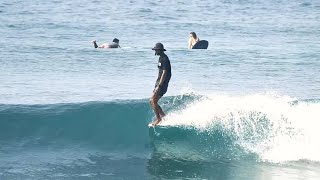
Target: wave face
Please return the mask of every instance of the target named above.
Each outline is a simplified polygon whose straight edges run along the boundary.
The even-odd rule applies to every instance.
[[[147,129],[147,125],[150,115],[149,104],[145,101],[123,101],[119,102],[109,102],[105,103],[99,102],[95,102],[76,104],[33,105],[1,105],[0,120],[1,118],[0,135],[3,139],[8,141],[25,140],[29,140],[36,141],[36,144],[48,143],[65,143],[82,143],[100,146],[104,148],[127,148],[131,146],[135,146],[144,145],[148,140]]]
[[[317,139],[320,135],[318,129],[320,113],[320,105],[319,100],[305,100],[301,101],[290,97],[271,94],[256,94],[243,96],[211,95],[202,96],[196,95],[185,95],[165,98],[161,101],[161,105],[168,114],[166,118],[159,127],[148,129],[147,125],[154,116],[148,100],[139,100],[104,102],[94,102],[75,104],[33,105],[0,105],[0,141],[7,143],[21,141],[26,146],[35,146],[73,144],[80,144],[104,149],[140,152],[153,151],[153,155],[161,154],[162,158],[176,158],[194,161],[210,161],[218,159],[252,159],[260,161],[277,162],[282,162],[303,160],[320,161],[320,144]]]

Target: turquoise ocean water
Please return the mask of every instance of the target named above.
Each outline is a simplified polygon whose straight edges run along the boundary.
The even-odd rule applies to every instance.
[[[85,0],[81,1],[38,1],[2,0],[0,6],[0,179],[186,179],[258,179],[320,179],[320,144],[319,139],[320,105],[320,2],[316,0],[259,0],[167,1],[134,0],[114,1]],[[157,41],[163,43],[172,65],[172,77],[167,94],[161,99],[160,104],[168,115],[162,126],[154,129],[146,126],[154,117],[149,101],[157,75],[157,57],[151,49]],[[195,31],[200,39],[209,40],[209,48],[205,50],[187,50],[187,43],[190,31]],[[98,44],[111,42],[114,37],[120,39],[121,49],[94,49],[90,41],[97,40]]]

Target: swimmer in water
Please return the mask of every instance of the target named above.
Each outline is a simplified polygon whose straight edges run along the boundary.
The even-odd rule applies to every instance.
[[[114,38],[112,43],[111,44],[105,43],[99,46],[97,45],[96,40],[92,41],[93,44],[95,48],[121,48],[119,44],[119,39],[115,38]]]
[[[192,49],[194,45],[198,42],[199,42],[199,38],[197,36],[195,32],[190,32],[188,44],[188,48],[191,49]]]

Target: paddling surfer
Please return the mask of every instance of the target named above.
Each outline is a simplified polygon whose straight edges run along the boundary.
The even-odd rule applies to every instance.
[[[155,55],[159,56],[158,64],[159,74],[158,72],[158,77],[156,81],[154,91],[153,89],[153,94],[150,100],[151,105],[154,111],[157,119],[152,122],[152,126],[155,126],[160,123],[165,114],[162,109],[158,104],[159,99],[167,92],[168,85],[171,77],[171,64],[168,56],[163,52],[166,51],[162,43],[157,43],[154,48],[151,49],[155,51]]]
[[[114,38],[112,43],[108,44],[108,43],[101,44],[100,46],[97,45],[96,40],[92,41],[92,42],[94,46],[94,48],[121,48],[119,44],[119,39],[115,38]]]

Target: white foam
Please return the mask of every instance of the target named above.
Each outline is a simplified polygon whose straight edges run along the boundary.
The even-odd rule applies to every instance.
[[[298,99],[274,93],[266,93],[262,94],[254,94],[242,96],[234,96],[213,94],[207,95],[201,99],[190,104],[184,109],[179,111],[171,112],[162,123],[163,126],[180,126],[196,128],[200,131],[209,130],[213,127],[219,125],[227,132],[231,133],[237,137],[237,143],[249,152],[257,154],[262,161],[266,161],[278,163],[289,161],[303,160],[320,161],[320,143],[317,139],[320,135],[320,103],[299,102],[295,104],[292,103]]]

